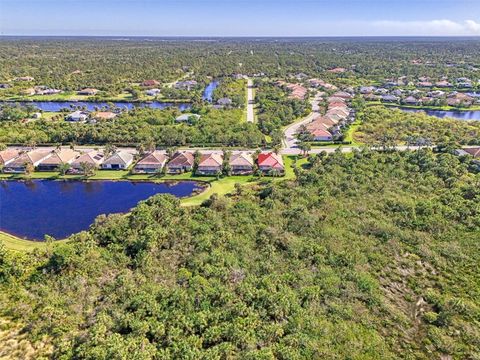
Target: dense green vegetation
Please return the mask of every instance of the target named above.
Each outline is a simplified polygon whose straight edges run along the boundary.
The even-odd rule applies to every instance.
[[[308,169],[297,169],[297,179],[285,182],[266,182],[255,188],[240,188],[230,197],[212,197],[199,208],[182,208],[174,197],[157,196],[141,203],[128,215],[100,216],[88,232],[73,236],[70,243],[22,254],[0,250],[1,315],[23,327],[29,339],[39,355],[51,352],[53,358],[115,359],[194,358],[292,359],[296,358],[403,359],[428,359],[451,355],[454,359],[477,358],[480,341],[479,239],[480,235],[480,177],[467,171],[468,164],[449,154],[434,155],[431,151],[379,153],[366,151],[353,153],[311,156]]]
[[[241,108],[245,107],[246,97],[246,80],[237,80],[230,78],[223,78],[220,82],[218,86],[214,91],[213,96],[213,100],[215,103],[218,99],[225,98],[229,98],[232,102],[233,107]]]
[[[288,98],[288,93],[279,87],[270,82],[264,81],[256,81],[255,84],[257,88],[255,101],[257,105],[257,113],[258,125],[263,133],[272,136],[272,142],[278,145],[283,137],[282,127],[292,123],[297,119],[307,114],[310,110],[308,102],[295,99]]]
[[[62,115],[56,121],[46,120],[39,120],[26,123],[15,121],[0,121],[0,143],[26,144],[30,142],[55,144],[59,143],[68,144],[72,143],[81,144],[101,144],[112,143],[126,145],[152,142],[159,146],[205,145],[218,146],[240,146],[257,147],[262,144],[264,137],[255,125],[244,121],[242,110],[218,110],[210,108],[200,108],[195,110],[201,115],[201,119],[190,124],[181,124],[175,123],[175,119],[180,113],[177,109],[162,110],[147,108],[138,108],[134,110],[122,113],[118,118],[93,124],[87,123],[73,123],[64,121]]]
[[[478,76],[475,68],[479,63],[480,42],[475,39],[457,39],[454,43],[448,39],[429,39],[412,41],[408,39],[361,39],[354,41],[347,39],[267,39],[251,41],[243,39],[212,39],[208,41],[187,40],[138,39],[127,41],[119,41],[111,39],[37,39],[17,39],[1,38],[0,43],[0,83],[21,76],[34,76],[35,84],[68,90],[77,90],[83,87],[94,87],[105,91],[104,95],[114,95],[131,86],[146,79],[155,79],[163,83],[169,83],[189,73],[194,73],[197,80],[202,81],[207,75],[216,78],[236,73],[264,73],[271,77],[284,78],[289,75],[303,72],[312,77],[320,76],[336,84],[357,85],[405,75],[413,77],[426,76],[437,78],[444,75],[453,78],[464,76],[474,78]],[[335,67],[343,67],[349,71],[341,74],[333,74],[325,71]],[[32,85],[20,83],[11,91]]]
[[[445,143],[468,145],[480,144],[480,121],[466,121],[449,118],[440,118],[429,116],[423,113],[409,113],[396,109],[379,106],[367,106],[362,111],[360,118],[364,121],[354,135],[355,140],[372,145],[380,146],[397,144],[422,145]]]

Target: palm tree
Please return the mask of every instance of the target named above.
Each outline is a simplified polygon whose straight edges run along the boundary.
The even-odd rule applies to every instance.
[[[71,165],[67,163],[63,163],[58,166],[58,169],[61,175],[63,176],[70,170],[71,166]]]

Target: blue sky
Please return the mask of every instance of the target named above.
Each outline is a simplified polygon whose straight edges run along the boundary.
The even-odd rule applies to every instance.
[[[214,36],[312,36],[437,35],[480,35],[480,0],[205,0],[0,0],[0,35],[87,35]]]

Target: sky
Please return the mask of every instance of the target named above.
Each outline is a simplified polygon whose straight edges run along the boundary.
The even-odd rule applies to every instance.
[[[480,36],[480,0],[0,0],[0,35],[77,35],[130,36]]]

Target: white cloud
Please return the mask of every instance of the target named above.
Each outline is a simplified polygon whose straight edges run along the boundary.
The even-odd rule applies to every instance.
[[[473,20],[467,20],[460,22],[444,19],[439,20],[419,21],[391,21],[387,20],[381,21],[375,21],[370,24],[374,31],[384,33],[381,35],[416,35],[443,36],[480,35],[480,23]]]

